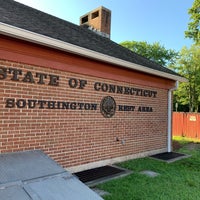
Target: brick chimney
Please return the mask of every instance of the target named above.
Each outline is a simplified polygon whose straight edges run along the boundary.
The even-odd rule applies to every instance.
[[[111,11],[108,9],[102,6],[98,8],[93,10],[90,12],[80,17],[80,25],[83,26],[84,26],[100,35],[104,36],[105,37],[110,38],[111,24]]]

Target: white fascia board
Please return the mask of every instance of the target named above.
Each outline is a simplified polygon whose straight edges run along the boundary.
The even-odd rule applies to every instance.
[[[159,71],[146,67],[126,61],[94,51],[78,46],[56,39],[39,34],[26,30],[16,27],[3,23],[0,22],[0,34],[6,35],[12,37],[20,39],[34,43],[60,50],[78,55],[79,55],[97,60],[109,63],[120,66],[126,68],[146,73],[173,80],[183,82],[188,82],[186,81],[188,80],[183,77],[178,76]]]

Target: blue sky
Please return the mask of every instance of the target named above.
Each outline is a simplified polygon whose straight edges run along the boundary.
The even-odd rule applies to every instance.
[[[193,0],[83,0],[15,0],[25,4],[73,23],[79,25],[79,17],[100,6],[104,6],[112,11],[111,34],[111,39],[118,43],[128,40],[141,41],[146,41],[150,43],[159,42],[167,49],[173,49],[179,51],[184,46],[191,46],[192,41],[184,38],[184,32],[187,28],[189,20],[188,9],[193,5]]]

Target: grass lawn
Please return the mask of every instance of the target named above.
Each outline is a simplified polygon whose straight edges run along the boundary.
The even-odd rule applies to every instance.
[[[132,174],[125,177],[116,179],[96,186],[100,189],[111,193],[102,197],[106,200],[200,200],[200,150],[199,143],[198,147],[191,148],[191,145],[186,144],[189,142],[185,141],[178,140],[183,147],[177,151],[179,152],[192,155],[191,157],[184,159],[171,163],[166,163],[162,161],[155,160],[151,158],[145,158],[137,159],[125,162],[119,164],[119,166],[126,168],[133,171]],[[149,177],[146,175],[140,174],[140,172],[146,170],[150,170],[159,173],[160,175],[156,177]]]

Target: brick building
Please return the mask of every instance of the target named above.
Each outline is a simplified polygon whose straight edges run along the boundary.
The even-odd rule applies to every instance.
[[[122,161],[138,157],[150,155],[167,151],[171,151],[171,92],[176,86],[176,82],[186,80],[174,72],[130,51],[110,40],[110,22],[111,12],[103,6],[81,17],[80,21],[81,27],[11,0],[0,0],[0,21],[0,111],[0,153],[38,149],[42,150],[62,165],[72,171],[77,171]],[[91,20],[101,20],[106,17],[103,27],[88,23],[91,15]]]

